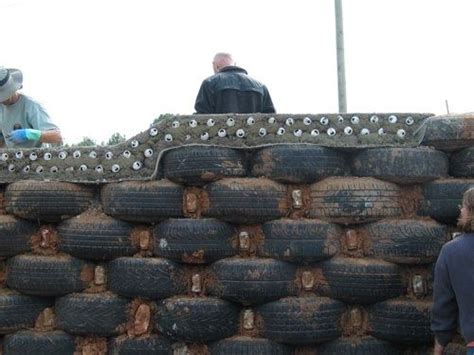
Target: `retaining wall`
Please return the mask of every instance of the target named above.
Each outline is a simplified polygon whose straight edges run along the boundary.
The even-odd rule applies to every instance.
[[[326,128],[317,130],[326,135],[323,140],[312,134],[314,127],[298,136],[295,127],[290,138],[281,138],[277,128],[304,125],[305,115],[288,124],[288,116],[277,114],[275,131],[265,144],[250,136],[229,139],[225,144],[191,145],[164,149],[156,141],[141,140],[136,148],[147,158],[144,151],[151,149],[156,160],[146,163],[148,175],[133,177],[133,158],[127,174],[114,180],[112,172],[99,180],[81,165],[92,166],[90,151],[101,151],[101,147],[87,148],[77,156],[73,149],[63,157],[58,155],[66,150],[6,151],[0,173],[3,179],[0,225],[0,347],[4,354],[283,354],[429,354],[434,340],[429,328],[434,263],[442,245],[452,237],[463,192],[474,185],[474,117],[469,115],[426,119],[426,115],[405,114],[400,121],[406,128],[390,127],[389,114],[378,114],[386,123],[369,121],[374,115],[332,115]],[[33,164],[65,161],[74,158],[75,170],[63,163],[64,172],[32,169]],[[187,123],[189,116],[157,125],[157,136],[164,138],[176,123]],[[229,116],[197,116],[197,125],[210,120],[228,122]],[[249,125],[254,117],[239,115],[234,118],[238,125]],[[360,123],[379,125],[368,133],[362,133]],[[452,353],[463,353],[461,341],[447,349]],[[407,126],[407,117],[415,117],[416,132]],[[146,134],[139,135],[124,144],[129,147]],[[336,127],[335,140],[330,140],[330,127]],[[122,145],[109,150],[117,157]],[[383,127],[393,136],[378,134]],[[400,128],[409,134],[400,136]],[[260,116],[250,125],[259,124]]]

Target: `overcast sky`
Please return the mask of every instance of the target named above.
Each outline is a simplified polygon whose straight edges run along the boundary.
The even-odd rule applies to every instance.
[[[267,85],[278,113],[329,113],[338,111],[334,6],[334,0],[241,0],[237,1],[213,0],[177,0],[169,1],[137,0],[0,0],[1,35],[0,65],[19,68],[24,72],[24,93],[41,102],[61,129],[67,143],[76,143],[86,136],[104,142],[115,132],[125,134],[128,138],[148,128],[153,119],[161,113],[190,114],[194,112],[194,101],[202,80],[212,74],[211,60],[216,51],[226,51],[234,54],[234,59],[254,77]],[[474,112],[474,28],[472,24],[474,0],[343,0],[348,112],[429,112],[443,115],[446,111],[445,100],[449,101],[450,112]]]

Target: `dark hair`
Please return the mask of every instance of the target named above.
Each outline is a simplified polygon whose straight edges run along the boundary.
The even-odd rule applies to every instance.
[[[464,193],[462,203],[462,207],[466,208],[468,213],[466,217],[460,217],[458,220],[458,226],[465,232],[470,232],[474,231],[474,188],[470,188]]]

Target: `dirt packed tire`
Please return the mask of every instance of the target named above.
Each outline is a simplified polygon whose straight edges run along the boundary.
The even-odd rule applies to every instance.
[[[444,151],[453,151],[468,147],[472,147],[474,144],[474,114],[470,113],[465,114],[438,116],[430,117],[426,123],[426,131],[423,138],[422,144],[426,146],[431,146]]]
[[[444,177],[448,175],[449,165],[448,156],[443,152],[425,147],[417,148],[376,148],[364,150],[358,153],[352,160],[351,167],[354,175],[364,177],[372,177],[401,184],[408,184],[421,183]]]
[[[153,229],[154,245],[154,255],[167,258],[175,261],[193,264],[201,264],[210,262],[235,255],[238,253],[237,249],[233,240],[236,232],[234,226],[216,219],[211,218],[205,219],[170,219],[159,224]]]
[[[94,195],[91,189],[81,185],[63,182],[39,181],[25,180],[12,183],[7,186],[5,194],[6,207],[6,211],[21,218],[33,220],[38,220],[50,222],[57,222],[77,215],[88,209],[91,204]]]
[[[338,240],[341,230],[337,225],[318,220],[297,220],[281,219],[263,224],[263,231],[265,238],[263,243],[258,249],[259,256],[270,257],[281,260],[300,263],[321,261],[330,258],[336,254],[340,248]]]
[[[108,343],[108,355],[134,355],[138,354],[143,355],[169,355],[173,353],[172,344],[170,340],[162,336],[152,334],[148,336],[135,338],[125,337],[124,336],[110,339]]]
[[[310,212],[310,216],[314,218],[319,218],[337,223],[358,223],[367,222],[388,217],[399,217],[402,213],[402,209],[399,202],[400,192],[398,186],[392,183],[378,180],[373,178],[347,177],[336,177],[332,178],[328,178],[320,182],[311,185],[311,191],[312,203]]]
[[[122,331],[127,320],[127,313],[129,304],[129,300],[109,293],[87,294],[76,294],[67,295],[56,299],[55,307],[57,319],[57,326],[68,333],[76,335],[116,336]]]
[[[340,258],[335,258],[321,263],[321,268],[323,279],[317,286],[317,290],[322,295],[350,303],[364,304],[368,304],[377,302],[402,295],[406,292],[406,286],[403,277],[401,268],[397,265],[380,260],[372,259]]]
[[[451,175],[455,177],[468,178],[474,178],[474,147],[470,147],[462,150],[451,155],[450,164],[450,171]]]
[[[182,293],[186,292],[186,286],[184,273],[180,265],[168,260],[160,258],[144,258],[122,257],[114,260],[108,263],[108,288],[112,291],[120,295],[128,297],[141,297],[151,299],[162,299]]]
[[[373,305],[369,310],[369,323],[371,335],[381,339],[407,345],[419,345],[431,343],[433,340],[433,335],[430,329],[430,324],[431,302],[422,301],[400,300],[390,300]]]
[[[221,340],[210,345],[209,346],[209,351],[210,355],[253,355],[251,354],[260,355],[293,355],[293,349],[287,345],[279,344],[267,339],[261,338],[254,338],[242,336],[237,336],[230,338]]]
[[[175,297],[168,299],[162,301],[158,304],[154,319],[156,329],[161,333],[178,341],[205,343],[233,336],[238,331],[239,317],[239,309],[234,305],[227,301],[214,298]]]
[[[400,220],[384,220],[369,224],[364,228],[367,232],[370,248],[370,254],[386,261],[402,264],[423,264],[435,262],[443,244],[448,240],[447,227],[432,220],[416,220],[402,219]]]
[[[324,297],[314,297],[301,298],[295,297],[290,297],[264,304],[256,309],[263,321],[263,330],[264,336],[276,342],[297,345],[301,345],[315,343],[320,343],[332,340],[340,336],[342,332],[341,325],[341,318],[345,310],[345,306],[342,302]]]
[[[257,223],[280,218],[286,215],[288,211],[288,203],[286,199],[286,188],[282,185],[267,179],[257,179],[251,178],[245,179],[229,178],[206,185],[203,189],[207,192],[209,199],[209,206],[203,213],[204,216],[218,218],[225,221],[239,223]]]
[[[18,255],[8,260],[7,265],[7,284],[10,288],[15,289],[25,294],[41,296],[57,296],[64,295],[68,293],[83,291],[93,279],[93,265],[87,263],[82,260],[67,256]]]
[[[95,260],[108,260],[116,257],[132,255],[138,251],[138,247],[133,245],[130,233],[133,227],[132,225],[126,222],[112,218],[104,214],[93,215],[92,213],[85,213],[70,219],[61,223],[58,227],[59,250],[79,258]]]
[[[449,224],[456,224],[460,211],[458,206],[462,204],[462,198],[465,191],[474,186],[474,179],[441,179],[423,185],[423,200],[418,214],[424,216],[429,216],[442,223]]]
[[[323,344],[317,348],[317,355],[331,355],[335,354],[356,355],[376,354],[379,355],[401,355],[401,350],[393,344],[370,336],[364,336],[360,337],[342,337],[327,343]]]
[[[251,170],[252,176],[259,177],[263,176],[276,181],[284,183],[292,183],[297,184],[312,183],[323,178],[331,176],[340,176],[347,175],[348,171],[346,158],[342,153],[325,147],[310,145],[277,145],[264,148],[255,153]]]
[[[38,226],[30,222],[13,217],[9,215],[0,215],[0,257],[9,257],[29,251],[31,249],[30,238],[37,230]]]
[[[74,353],[75,349],[75,341],[74,337],[62,331],[38,332],[26,330],[5,336],[4,347],[4,354],[7,355],[21,354],[28,355],[49,355],[53,354],[58,355],[70,355]]]
[[[220,179],[224,177],[243,177],[247,175],[246,161],[244,152],[240,150],[225,147],[207,146],[188,146],[167,151],[163,157],[163,170],[165,178],[184,185],[200,186]]]
[[[0,334],[8,334],[20,330],[34,327],[36,319],[41,312],[46,308],[52,306],[52,301],[48,299],[29,296],[20,294],[7,290],[0,290]]]
[[[160,180],[147,182],[133,181],[117,183],[112,183],[104,186],[101,193],[104,212],[109,215],[116,218],[134,222],[158,222],[170,218],[183,216],[182,203],[184,188],[167,180]]]
[[[231,258],[218,261],[213,264],[210,269],[213,281],[208,286],[208,291],[211,295],[246,305],[264,303],[284,297],[296,294],[295,280],[296,278],[296,266],[285,262],[271,259],[247,258],[243,259],[239,258]]]

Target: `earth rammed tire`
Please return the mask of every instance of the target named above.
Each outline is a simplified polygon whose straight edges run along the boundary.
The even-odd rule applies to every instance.
[[[4,354],[7,355],[21,354],[28,355],[70,355],[74,353],[75,349],[75,341],[74,337],[62,331],[38,332],[26,330],[7,335],[4,342]]]
[[[220,299],[210,298],[174,297],[163,301],[159,303],[154,318],[155,322],[155,326],[159,332],[167,336],[180,341],[205,343],[229,337],[235,334],[238,330],[239,318],[239,309],[231,303]]]
[[[30,222],[7,215],[0,215],[0,257],[9,257],[31,250],[30,239],[37,229],[37,226]]]
[[[330,176],[335,176],[346,175],[348,171],[347,162],[343,154],[329,148],[312,145],[277,145],[264,148],[256,152],[254,156],[252,170],[252,175],[256,177],[263,176],[279,182],[288,183],[311,183],[317,180]]]
[[[419,345],[433,342],[433,335],[430,329],[430,323],[431,303],[424,301],[400,300],[390,300],[373,305],[369,310],[369,325],[371,329],[370,334],[381,339],[407,345]]]
[[[8,185],[5,192],[6,208],[7,212],[25,219],[46,221],[49,222],[56,222],[79,214],[86,210],[91,204],[93,197],[93,191],[85,186],[69,183],[61,182],[22,180]]]
[[[254,338],[242,336],[237,336],[230,338],[221,340],[208,346],[210,355],[263,355],[293,355],[293,349],[287,345],[279,344],[263,338]]]
[[[148,336],[135,338],[123,337],[113,338],[108,341],[108,355],[134,355],[138,354],[143,355],[169,355],[173,353],[172,344],[170,340],[162,336],[153,334]]]
[[[224,177],[244,177],[247,173],[245,155],[243,151],[231,148],[211,146],[188,146],[167,151],[163,157],[163,166],[164,176],[170,180],[188,185],[201,185],[218,180]]]
[[[263,332],[265,337],[277,342],[298,345],[316,343],[320,343],[334,339],[340,336],[342,332],[341,325],[341,318],[346,308],[342,302],[323,297],[307,297],[303,298],[293,297],[289,297],[283,299],[265,304],[257,308],[258,314],[262,317],[263,323]]]
[[[472,147],[474,144],[474,114],[470,113],[465,114],[441,116],[435,116],[428,119],[426,126],[426,131],[424,135],[422,144],[428,146],[432,146],[438,149],[446,151],[453,151],[468,147]]]
[[[125,257],[116,259],[108,263],[108,286],[110,290],[120,295],[128,297],[140,297],[152,299],[159,299],[173,296],[177,294],[184,293],[186,289],[184,273],[180,265],[166,259],[158,258],[142,258]]]
[[[52,302],[50,299],[28,296],[5,290],[0,292],[0,334],[7,334],[19,330],[33,327],[38,316],[44,309],[51,306]]]
[[[288,209],[286,197],[286,190],[285,186],[266,179],[247,179],[229,178],[206,185],[204,188],[209,198],[209,207],[203,213],[205,216],[218,218],[229,222],[242,223],[255,223],[262,222],[283,217],[287,214]]]
[[[452,176],[459,177],[470,178],[474,178],[474,147],[470,147],[462,150],[453,154],[452,155],[450,161],[450,172]]]
[[[340,228],[336,225],[324,221],[316,220],[297,220],[281,219],[263,224],[263,231],[265,239],[262,245],[258,248],[260,256],[269,257],[281,260],[295,262],[299,263],[304,262],[314,262],[324,260],[333,256],[339,251],[339,245],[338,238],[341,232]]]
[[[229,224],[213,218],[205,219],[170,219],[156,225],[153,231],[154,241],[154,255],[171,259],[175,261],[196,264],[200,264],[210,262],[238,254],[233,238],[235,237],[235,228]]]
[[[456,224],[460,212],[458,206],[462,204],[462,198],[465,191],[474,186],[474,179],[440,179],[423,185],[423,197],[422,206],[420,207],[419,214],[425,216],[430,216],[438,221],[448,224]]]
[[[350,303],[365,304],[373,303],[399,296],[406,292],[406,286],[403,280],[402,271],[400,267],[394,264],[379,260],[347,258],[334,258],[321,264],[322,275],[324,280],[316,288],[322,295]]]
[[[138,181],[133,181],[117,183],[112,183],[104,186],[101,193],[104,212],[110,216],[128,221],[137,222],[158,222],[168,218],[179,217],[183,217],[182,203],[184,187],[166,180],[144,182]]]
[[[132,255],[138,251],[138,247],[133,245],[130,234],[133,226],[126,222],[112,218],[103,214],[96,215],[88,214],[81,214],[62,223],[58,226],[59,250],[77,257],[85,259],[100,260],[104,260],[111,259],[116,257]]]
[[[378,180],[373,178],[343,177],[332,177],[311,185],[311,192],[312,202],[310,216],[314,218],[319,218],[338,223],[358,223],[371,221],[387,217],[397,217],[401,215],[402,211],[399,201],[400,193],[398,186],[392,183]]]
[[[56,299],[55,307],[57,319],[57,327],[69,333],[75,335],[81,335],[114,336],[119,334],[127,320],[127,313],[129,300],[118,296],[106,293],[90,294],[76,294],[67,295]]]
[[[85,289],[93,279],[93,265],[87,263],[82,260],[67,256],[49,256],[27,255],[18,255],[8,260],[7,267],[7,284],[10,288],[15,289],[25,294],[41,296],[58,296],[74,292],[79,292]]]
[[[213,281],[208,286],[208,292],[212,295],[225,299],[246,305],[267,302],[295,294],[296,290],[294,282],[296,277],[296,266],[285,262],[271,259],[247,258],[243,259],[239,258],[222,259],[216,262],[211,266],[210,271],[213,276]]]
[[[447,241],[447,228],[443,225],[433,221],[401,219],[402,220],[384,220],[369,224],[365,228],[367,232],[370,243],[371,254],[386,261],[403,264],[422,264],[435,262],[443,244]]]
[[[335,354],[354,355],[365,355],[369,354],[384,355],[401,355],[401,350],[391,343],[386,341],[380,340],[370,336],[364,336],[360,337],[353,337],[355,338],[342,337],[327,343],[323,344],[317,348],[317,355],[331,355]]]
[[[359,176],[372,177],[401,184],[408,184],[421,183],[443,177],[447,176],[449,167],[449,163],[447,155],[443,152],[425,147],[419,148],[378,148],[368,149],[360,152],[352,159],[352,171],[354,175]]]

